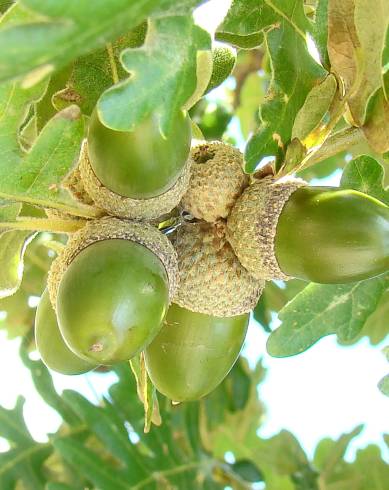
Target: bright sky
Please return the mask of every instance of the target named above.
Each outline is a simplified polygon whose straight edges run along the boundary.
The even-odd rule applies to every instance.
[[[284,428],[293,432],[310,456],[320,438],[328,436],[335,438],[361,424],[366,424],[363,433],[353,442],[348,456],[352,458],[356,449],[370,443],[377,443],[383,448],[385,456],[389,462],[389,452],[383,443],[381,434],[389,431],[389,399],[380,393],[376,384],[389,369],[387,362],[380,352],[384,345],[389,343],[389,338],[379,346],[371,347],[366,338],[354,346],[345,348],[337,345],[334,335],[323,339],[309,350],[299,356],[283,359],[272,358],[266,354],[265,344],[268,335],[252,320],[246,342],[245,352],[251,363],[261,357],[268,372],[265,382],[260,385],[260,395],[269,410],[260,432],[261,437],[269,437]],[[8,408],[13,407],[18,395],[26,397],[25,416],[27,424],[36,440],[46,441],[46,434],[56,430],[60,422],[59,416],[41,401],[34,389],[27,369],[23,367],[18,355],[19,340],[6,340],[5,332],[0,331],[0,365],[1,379],[0,404]],[[60,391],[66,388],[78,390],[95,403],[115,379],[113,374],[90,374],[73,377],[54,374],[55,387]],[[196,15],[197,21],[209,29],[215,29],[230,4],[230,0],[212,0],[199,9]],[[0,450],[7,450],[7,444],[0,437]]]

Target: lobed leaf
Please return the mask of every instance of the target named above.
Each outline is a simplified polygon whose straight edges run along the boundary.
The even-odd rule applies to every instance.
[[[175,16],[156,20],[150,23],[144,45],[136,49],[128,49],[122,52],[121,59],[123,66],[130,75],[130,78],[106,90],[98,102],[98,107],[100,118],[108,127],[119,130],[131,130],[142,120],[152,113],[159,113],[161,120],[161,129],[164,134],[169,132],[173,116],[185,103],[196,89],[196,76],[197,56],[198,52],[210,50],[210,37],[206,32],[194,24],[191,16]]]
[[[337,81],[333,74],[329,74],[323,81],[313,87],[311,91],[308,94],[303,105],[297,114],[293,124],[292,133],[292,138],[297,138],[309,148],[317,143],[311,134],[319,127],[329,109],[337,91]]]
[[[271,28],[265,35],[265,41],[271,60],[273,76],[265,102],[262,106],[260,115],[261,123],[258,130],[248,142],[245,153],[246,163],[246,171],[252,172],[264,157],[276,157],[281,162],[291,138],[294,121],[308,94],[316,84],[323,80],[326,74],[325,70],[313,60],[307,49],[305,37],[305,32],[308,28],[308,21],[304,14],[302,1],[297,0],[291,2],[279,2],[285,9],[288,5],[288,12],[278,16],[276,25]]]
[[[66,80],[58,88],[52,95],[52,104],[56,109],[60,110],[73,104],[77,104],[81,109],[84,114],[90,115],[102,93],[111,86],[115,82],[117,77],[121,80],[128,77],[128,73],[125,71],[120,62],[120,55],[121,51],[127,48],[133,48],[141,46],[144,41],[147,29],[147,23],[145,22],[136,28],[122,36],[106,47],[80,57],[75,60],[70,68],[63,70],[60,74],[64,71],[68,72]],[[57,74],[53,78],[58,79]],[[57,80],[57,83],[62,81]]]
[[[18,137],[20,127],[25,119],[29,110],[31,103],[38,100],[43,95],[46,88],[44,84],[37,85],[30,89],[23,89],[18,83],[5,83],[0,85],[0,172],[4,172],[4,170],[18,164],[22,156],[22,151],[20,146]]]
[[[382,378],[378,384],[378,386],[381,391],[384,395],[389,396],[389,374]],[[385,355],[388,362],[389,362],[389,345],[383,349],[384,356]]]
[[[32,438],[25,424],[23,417],[23,411],[24,399],[19,397],[14,408],[9,411],[0,406],[0,436],[4,437],[12,443],[12,447],[8,452],[0,453],[0,488],[6,490],[13,490],[16,486],[17,482],[22,482],[23,486],[26,490],[44,490],[45,478],[43,464],[47,457],[51,454],[52,450],[49,445],[36,443]]]
[[[277,357],[284,357],[298,354],[306,350],[323,337],[332,334],[337,334],[340,341],[348,342],[357,336],[363,327],[367,319],[376,308],[379,301],[389,285],[389,276],[381,276],[361,282],[342,285],[332,285],[310,284],[280,311],[278,315],[283,324],[271,334],[267,343],[267,349],[270,355]]]
[[[24,262],[24,256],[27,246],[31,241],[35,235],[30,232],[22,231],[7,231],[0,234],[0,261],[2,265],[0,269],[0,298],[4,298],[13,295],[18,289],[22,281]]]
[[[199,4],[200,0],[139,0],[135,2],[131,0],[112,0],[108,3],[104,0],[94,0],[93,5],[87,0],[22,0],[14,9],[9,9],[0,26],[0,45],[8,48],[0,50],[0,80],[6,80],[17,77],[29,75],[28,82],[33,83],[50,73],[69,64],[73,60],[104,45],[135,27],[151,15],[171,15],[173,6],[175,11],[189,10]],[[19,18],[21,9],[24,13],[24,19]],[[15,16],[19,17],[15,23]]]
[[[17,292],[10,296],[0,299],[0,311],[2,312],[0,318],[0,329],[6,330],[8,337],[13,338],[26,335],[33,328],[34,320],[35,310],[29,307],[29,296],[40,296],[49,266],[51,260],[46,251],[42,246],[42,235],[39,235],[27,248],[24,257],[24,272],[22,282]]]
[[[356,338],[351,341],[351,343],[356,343],[364,336],[368,337],[369,341],[372,345],[376,345],[383,341],[387,337],[389,330],[388,320],[389,316],[389,289],[382,296],[374,312],[369,316],[360,333]]]
[[[387,464],[382,458],[380,449],[376,446],[370,445],[357,451],[355,460],[351,463],[344,461],[344,454],[352,439],[360,434],[362,426],[358,426],[351,432],[343,435],[336,441],[329,439],[323,439],[318,445],[315,451],[314,460],[315,465],[320,471],[319,483],[321,488],[330,490],[335,489],[347,490],[350,488],[361,490],[381,490],[385,487],[381,485],[386,481],[389,476],[389,469]]]
[[[221,41],[225,41],[242,48],[252,48],[257,46],[262,43],[264,29],[276,28],[278,23],[283,19],[297,32],[304,37],[307,28],[309,24],[302,10],[302,2],[298,1],[274,0],[233,0],[232,4],[225,18],[222,23],[218,28],[216,38]]]
[[[318,0],[315,13],[315,21],[311,32],[317,48],[319,52],[321,62],[324,67],[329,71],[331,66],[328,54],[327,46],[328,42],[328,0]]]
[[[77,161],[84,132],[84,126],[79,109],[75,106],[71,106],[53,117],[39,135],[30,151],[26,155],[23,160],[12,166],[8,162],[0,163],[0,197],[11,200],[28,203],[44,207],[55,207],[63,211],[84,216],[95,216],[93,209],[76,202],[67,191],[61,188],[61,183]]]
[[[371,157],[366,155],[363,155],[351,161],[346,165],[343,171],[340,186],[344,188],[354,189],[372,196],[388,205],[389,205],[389,189],[384,188],[384,170],[381,164]]]

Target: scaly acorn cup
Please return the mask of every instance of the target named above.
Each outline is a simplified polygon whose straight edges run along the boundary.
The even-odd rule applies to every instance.
[[[52,303],[56,311],[60,330],[66,343],[73,352],[83,359],[102,364],[111,364],[129,359],[145,348],[158,332],[162,325],[169,303],[175,292],[177,276],[177,258],[173,247],[167,238],[153,226],[142,223],[129,222],[113,218],[104,218],[91,221],[71,237],[63,252],[52,264],[49,274],[48,286]]]
[[[73,375],[85,373],[95,368],[98,364],[90,362],[80,358],[71,351],[66,344],[59,329],[56,315],[51,303],[47,288],[43,293],[36,312],[35,325],[35,336],[36,346],[42,360],[47,367],[52,370],[67,375]]]
[[[228,219],[227,228],[229,241],[243,265],[256,277],[267,279],[286,279],[293,277],[319,283],[342,283],[353,282],[373,277],[389,270],[389,207],[372,197],[357,191],[328,187],[309,187],[301,181],[287,180],[275,181],[271,178],[265,178],[254,183],[246,190],[236,204]]]
[[[222,221],[215,224],[197,223],[183,225],[178,229],[174,238],[174,244],[178,256],[179,278],[179,285],[173,300],[178,305],[194,312],[223,317],[237,316],[251,311],[256,305],[263,290],[264,282],[251,276],[240,263],[226,239],[225,232],[225,225]]]
[[[247,186],[249,182],[249,176],[243,172],[243,157],[240,151],[229,145],[219,142],[206,142],[195,147],[190,151],[191,165],[191,175],[189,187],[182,200],[182,207],[196,218],[211,222],[227,217],[236,200]]]
[[[389,271],[389,207],[371,196],[354,190],[325,187],[304,187],[295,191],[286,203],[279,218],[275,240],[275,252],[280,268],[288,275],[319,283],[343,283],[361,281]]]
[[[169,309],[162,329],[145,351],[146,368],[153,383],[159,391],[173,401],[180,402],[200,399],[218,386],[228,374],[239,356],[246,334],[249,321],[249,313],[231,317],[217,317],[193,312],[172,303]]]
[[[189,116],[180,110],[173,119],[172,127],[168,135],[162,135],[159,126],[159,118],[155,115],[149,116],[132,131],[115,131],[107,127],[101,122],[96,110],[91,115],[86,146],[80,159],[79,167],[85,189],[97,206],[114,216],[135,219],[152,219],[169,212],[178,204],[188,185],[190,173],[188,158],[191,140],[191,122]]]
[[[249,186],[237,200],[227,220],[227,238],[242,265],[255,277],[259,280],[270,280],[274,279],[287,280],[290,276],[280,269],[274,250],[274,242],[278,219],[287,200],[297,189],[306,184],[303,180],[292,179],[276,181],[272,178],[268,177],[256,181]]]

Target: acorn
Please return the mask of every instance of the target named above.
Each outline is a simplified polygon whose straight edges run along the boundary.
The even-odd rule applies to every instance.
[[[302,180],[292,178],[276,180],[272,177],[267,177],[256,181],[247,188],[237,200],[227,220],[227,238],[242,265],[258,280],[287,280],[291,277],[284,273],[280,268],[275,254],[274,245],[278,221],[285,204],[293,193],[300,187],[307,184]]]
[[[202,223],[189,223],[181,226],[174,235],[174,244],[178,256],[179,278],[179,286],[173,300],[176,304],[191,311],[221,317],[237,316],[251,311],[257,303],[263,289],[264,282],[251,276],[238,260],[226,238],[225,223],[221,221],[214,224]]]
[[[67,346],[60,332],[55,312],[50,301],[48,290],[46,288],[37,307],[35,322],[35,336],[36,346],[43,362],[48,368],[59,373],[69,375],[82,374],[94,369],[98,366],[80,358],[73,353]]]
[[[172,244],[158,229],[148,224],[132,222],[109,217],[89,221],[81,230],[72,235],[62,254],[53,262],[49,273],[48,284],[51,301],[56,312],[60,331],[68,347],[80,358],[100,364],[110,364],[128,360],[146,347],[160,330],[170,302],[175,293],[177,278],[177,257]]]
[[[154,385],[159,391],[172,400],[178,402],[200,399],[209,393],[219,385],[234,365],[241,350],[245,339],[249,322],[249,314],[228,317],[217,317],[193,312],[172,303],[169,309],[162,329],[150,345],[145,349],[145,358],[147,371]]]
[[[107,127],[101,121],[96,108],[90,118],[87,141],[79,165],[80,172],[85,189],[96,205],[111,215],[124,218],[142,220],[151,220],[171,211],[179,203],[189,184],[190,172],[188,158],[191,140],[191,122],[187,113],[180,111],[173,115],[171,128],[167,136],[161,133],[159,119],[156,114],[152,114],[131,131],[117,131]]]
[[[188,189],[181,202],[183,208],[196,218],[212,223],[219,219],[227,217],[236,200],[247,186],[249,182],[249,176],[243,172],[243,156],[239,150],[222,142],[206,142],[195,147],[190,151],[191,167],[191,177]]]

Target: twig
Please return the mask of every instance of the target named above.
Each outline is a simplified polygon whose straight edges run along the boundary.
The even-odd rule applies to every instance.
[[[57,219],[31,218],[22,218],[11,222],[0,222],[0,229],[8,230],[32,231],[58,233],[72,233],[77,231],[85,225],[85,220],[73,220],[69,219],[65,220]]]

